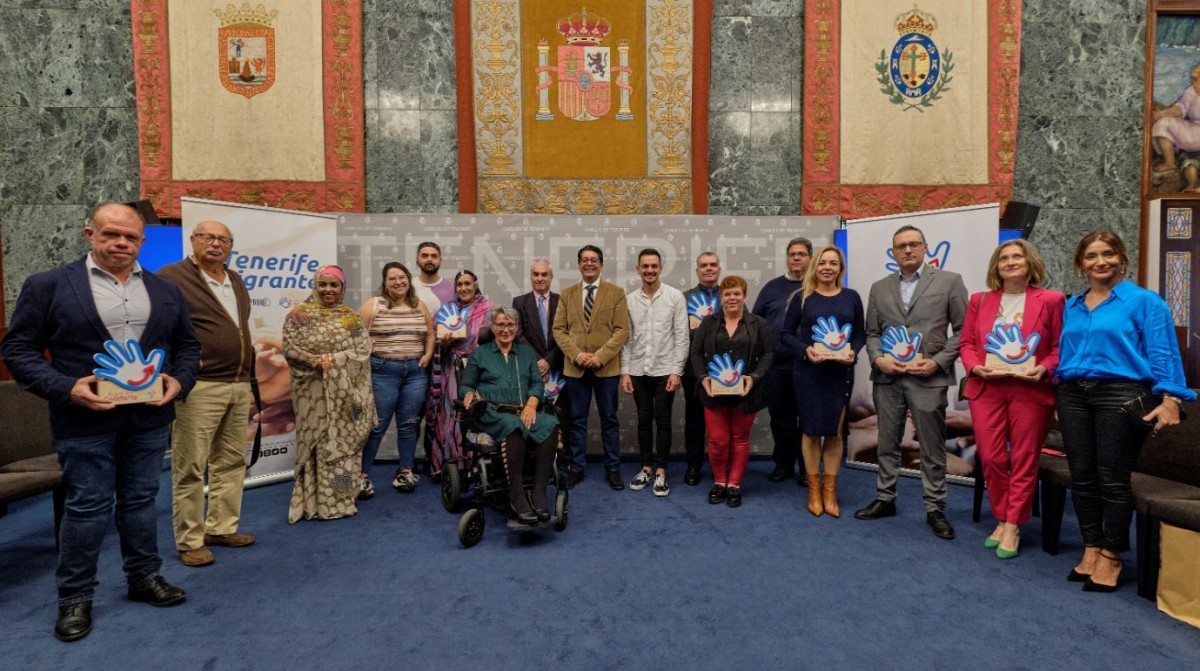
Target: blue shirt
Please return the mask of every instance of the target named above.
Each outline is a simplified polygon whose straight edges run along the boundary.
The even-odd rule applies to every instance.
[[[911,300],[921,276],[921,269],[917,269],[910,278],[906,278],[901,271],[899,274],[900,292],[905,312],[910,309]]]
[[[1060,362],[1057,374],[1061,381],[1082,378],[1111,380],[1130,380],[1150,382],[1154,394],[1168,393],[1190,401],[1196,399],[1196,393],[1187,387],[1171,313],[1164,300],[1157,294],[1124,280],[1112,288],[1110,296],[1092,311],[1083,302],[1087,292],[1069,298],[1066,303],[1060,342]]]

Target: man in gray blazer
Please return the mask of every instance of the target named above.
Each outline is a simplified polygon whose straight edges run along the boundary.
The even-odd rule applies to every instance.
[[[926,243],[922,230],[906,225],[894,233],[892,247],[899,271],[875,282],[871,287],[865,321],[868,353],[872,367],[873,396],[878,418],[878,456],[877,497],[871,504],[855,513],[857,519],[877,519],[896,515],[896,484],[900,463],[900,445],[907,415],[911,413],[920,446],[922,485],[928,524],[939,538],[954,539],[955,531],[945,516],[946,478],[945,425],[948,387],[954,383],[954,366],[968,301],[967,291],[960,275],[925,265]]]

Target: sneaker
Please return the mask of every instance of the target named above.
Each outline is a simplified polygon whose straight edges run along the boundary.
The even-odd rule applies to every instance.
[[[642,470],[634,477],[630,484],[630,490],[639,491],[647,487],[651,483],[652,477],[652,473]]]
[[[668,495],[670,490],[666,480],[665,475],[657,475],[654,480],[653,491],[654,495],[658,497],[664,497]]]
[[[363,473],[362,478],[361,489],[357,497],[357,500],[364,501],[372,498],[375,494],[375,489],[369,478]]]
[[[415,472],[398,470],[396,473],[392,482],[392,486],[400,492],[406,493],[410,493],[414,491],[417,483],[420,478]]]

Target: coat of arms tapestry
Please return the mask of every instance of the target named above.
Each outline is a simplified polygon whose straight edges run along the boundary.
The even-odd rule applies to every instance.
[[[323,0],[319,2],[230,2],[226,0],[132,0],[140,160],[141,194],[164,216],[179,216],[179,197],[186,196],[309,211],[360,211],[365,210],[361,0]]]
[[[805,0],[804,108],[802,213],[835,214],[851,219],[910,211],[939,209],[993,202],[1005,204],[1011,199],[1016,148],[1021,18],[1021,0],[911,0]]]
[[[707,212],[707,113],[712,0],[456,0],[460,211],[497,213],[668,214]]]

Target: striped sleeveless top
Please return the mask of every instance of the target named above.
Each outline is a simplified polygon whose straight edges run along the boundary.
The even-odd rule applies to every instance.
[[[369,330],[372,346],[372,356],[389,359],[417,359],[424,355],[425,349],[425,339],[428,332],[425,319],[420,309],[401,304],[389,309],[382,297],[375,297],[375,310]]]

